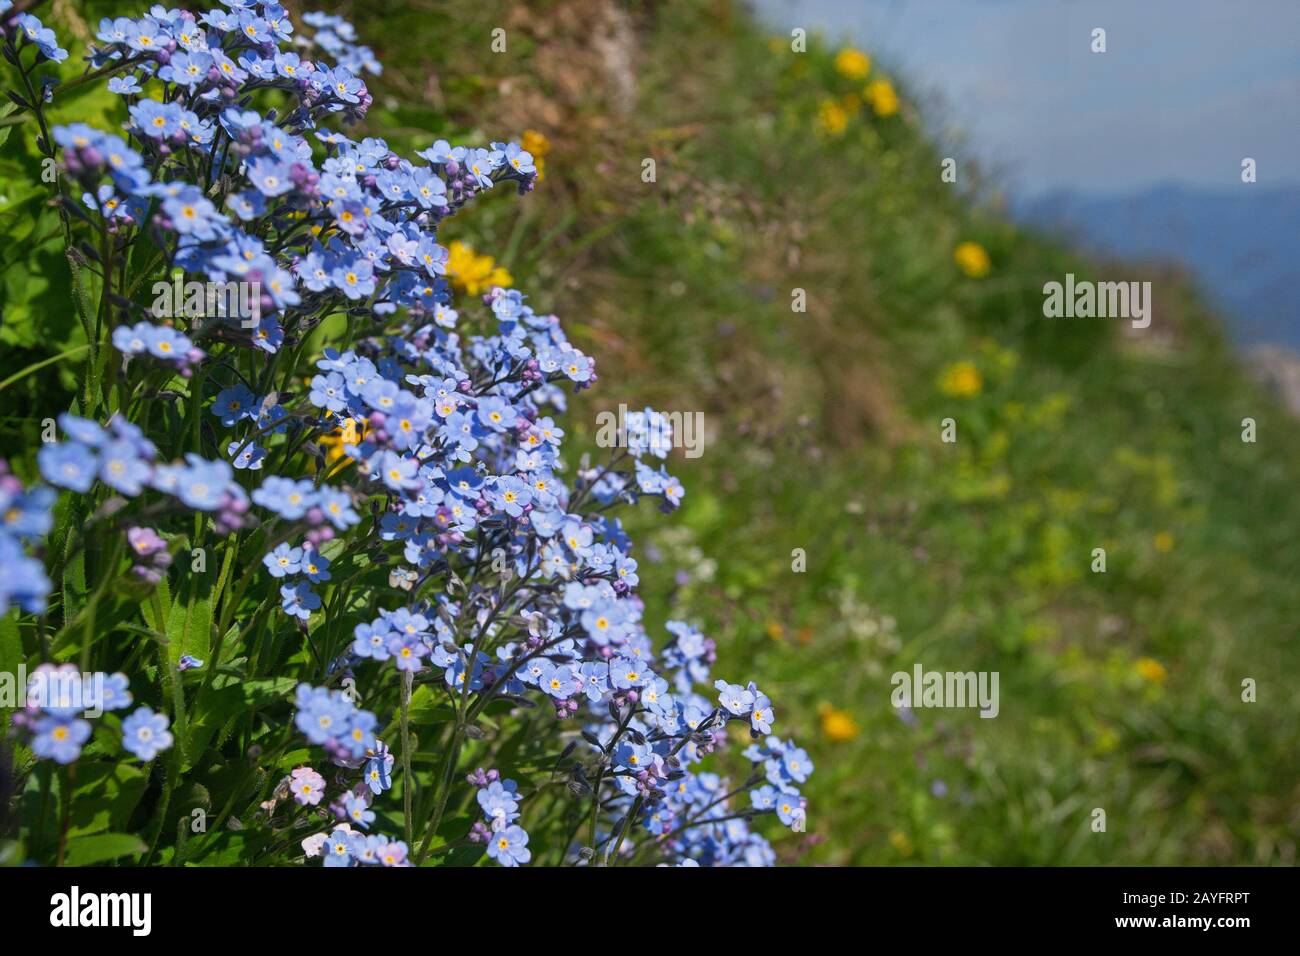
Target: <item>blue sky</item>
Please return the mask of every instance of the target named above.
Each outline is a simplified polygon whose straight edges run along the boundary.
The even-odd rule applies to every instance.
[[[795,25],[854,41],[946,108],[930,114],[940,132],[962,131],[965,152],[998,174],[998,180],[1022,197],[1057,188],[1113,193],[1164,183],[1227,188],[1239,183],[1241,158],[1256,158],[1260,185],[1300,185],[1300,0],[752,0],[765,20],[786,32]],[[1106,28],[1108,52],[1096,55],[1089,50],[1092,28]]]

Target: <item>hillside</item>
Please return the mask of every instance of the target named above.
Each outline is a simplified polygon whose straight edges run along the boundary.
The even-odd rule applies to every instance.
[[[783,862],[847,864],[1294,864],[1300,819],[1300,671],[1294,646],[1300,610],[1300,430],[1239,364],[1216,316],[1179,276],[1091,262],[1054,235],[1017,226],[983,196],[978,170],[959,158],[951,184],[906,90],[874,66],[811,37],[805,53],[760,29],[742,5],[716,0],[670,2],[392,0],[378,16],[367,3],[323,4],[353,19],[385,67],[367,123],[409,152],[444,136],[459,142],[518,138],[545,163],[537,188],[519,200],[485,199],[468,226],[448,225],[453,278],[462,291],[491,275],[525,292],[538,312],[554,311],[595,363],[600,381],[573,403],[568,441],[594,448],[598,412],[623,405],[705,415],[704,454],[669,462],[687,489],[681,512],[633,522],[650,633],[671,617],[691,620],[717,641],[729,675],[754,674],[777,702],[776,733],[797,736],[818,767],[808,786],[808,833],[773,840]],[[23,367],[77,344],[66,306],[66,264],[30,224],[10,221],[3,308],[6,367]],[[1041,287],[1065,277],[1153,280],[1154,320],[1144,331],[1112,319],[1045,320]],[[970,710],[897,710],[891,703],[891,675],[919,664],[930,670],[999,672],[1000,714],[986,721]],[[34,442],[34,425],[17,407],[64,408],[79,384],[68,373],[28,378],[8,394],[4,440]],[[10,182],[29,159],[5,154]],[[1095,808],[1106,810],[1107,832],[1092,832]],[[505,29],[506,52],[490,50],[495,28]],[[66,6],[49,18],[76,33]],[[1257,441],[1242,441],[1244,418],[1255,420]],[[1244,679],[1258,687],[1255,702],[1242,701]],[[1106,551],[1106,572],[1093,572],[1097,547]]]
[[[520,216],[468,241],[513,251],[502,264],[542,305],[557,310],[599,358],[600,385],[589,393],[589,416],[622,403],[704,412],[710,441],[702,458],[677,462],[688,488],[681,527],[653,535],[650,605],[691,617],[781,690],[786,731],[818,739],[809,846],[785,852],[809,861],[876,863],[1293,863],[1297,820],[1296,620],[1300,514],[1292,492],[1300,463],[1297,429],[1240,371],[1217,321],[1176,276],[1156,281],[1154,325],[1143,335],[1098,319],[1053,324],[1041,317],[1041,284],[1094,269],[1048,236],[1026,233],[980,202],[978,172],[965,165],[949,185],[903,89],[896,114],[884,89],[837,71],[835,52],[814,42],[804,55],[759,30],[741,7],[720,2],[621,7],[586,1],[528,6],[450,4],[438,18],[422,8],[404,15],[448,42],[385,45],[390,117],[413,129],[437,128],[445,109],[461,128],[541,131],[551,145],[544,179]],[[889,703],[890,674],[919,660],[930,668],[999,670],[1004,704],[996,721],[965,712],[919,711],[903,721]],[[472,89],[441,89],[438,78],[483,65],[479,39],[498,22],[520,39]],[[965,241],[988,251],[988,274],[963,272],[953,253]],[[1108,808],[1109,834],[1090,833],[1092,808]],[[1260,681],[1259,702],[1241,703],[1241,680]],[[957,420],[957,444],[939,442],[942,418]],[[1107,549],[1107,573],[1090,572],[1092,548]],[[1258,421],[1260,441],[1241,442],[1242,418]],[[656,159],[657,183],[641,182],[643,158]],[[792,572],[792,549],[806,549],[807,573]],[[808,311],[791,312],[792,290],[802,288]]]

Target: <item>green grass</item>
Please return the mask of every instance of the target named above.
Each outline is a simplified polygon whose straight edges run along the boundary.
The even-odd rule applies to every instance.
[[[435,136],[508,138],[534,126],[552,141],[543,182],[525,201],[483,202],[466,242],[505,253],[503,262],[538,307],[555,310],[598,364],[601,380],[570,416],[579,441],[593,441],[596,411],[626,404],[705,413],[711,439],[702,458],[670,463],[687,487],[686,507],[675,520],[647,513],[634,526],[652,634],[673,616],[695,620],[719,641],[719,677],[754,677],[776,703],[779,734],[797,737],[819,766],[808,788],[810,834],[778,841],[783,860],[836,863],[1021,864],[1294,863],[1297,830],[1300,694],[1294,645],[1300,577],[1297,428],[1248,382],[1197,294],[1183,278],[1127,264],[1091,263],[1004,220],[965,162],[957,186],[940,181],[940,160],[904,90],[901,113],[881,119],[859,108],[838,137],[818,130],[821,101],[862,89],[835,74],[832,46],[797,54],[770,40],[736,5],[699,0],[615,7],[595,0],[514,5],[482,0],[430,4],[406,0],[373,19],[342,3],[386,66],[370,122],[421,149]],[[1115,321],[1042,319],[1041,286],[1064,276],[1156,279],[1155,335],[1128,337]],[[968,711],[919,710],[908,724],[890,704],[890,675],[919,661],[932,670],[998,670],[1002,713],[992,721]],[[967,239],[988,249],[993,268],[980,280],[960,273],[952,249]],[[979,371],[979,394],[951,397],[939,387],[946,368],[962,361]],[[822,723],[833,707],[857,726],[851,740],[831,740]],[[489,52],[492,27],[508,28],[508,53]],[[1242,418],[1258,421],[1258,443],[1240,441]],[[942,419],[956,420],[957,443],[940,441]],[[1258,702],[1241,701],[1242,679],[1258,682]],[[1089,570],[1096,547],[1106,548],[1106,574]],[[1094,807],[1106,810],[1107,832],[1091,832]],[[808,311],[791,312],[793,289],[806,290]],[[643,158],[656,159],[656,182],[641,181]],[[806,550],[807,571],[791,571],[794,548]]]

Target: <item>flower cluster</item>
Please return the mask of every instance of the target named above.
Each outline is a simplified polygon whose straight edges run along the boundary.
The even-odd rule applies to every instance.
[[[866,104],[878,119],[886,119],[896,115],[900,108],[900,99],[892,82],[881,75],[862,86],[858,85],[871,74],[872,64],[870,55],[848,46],[838,51],[833,61],[837,79],[836,86],[842,89],[846,86],[854,88],[849,91],[826,97],[818,105],[816,121],[819,129],[829,136],[838,137],[845,133],[851,121]],[[781,49],[785,44],[774,43],[774,49]]]
[[[248,494],[233,479],[233,468],[224,461],[208,461],[191,452],[174,464],[156,463],[157,447],[138,426],[115,414],[106,426],[64,412],[57,421],[67,440],[43,445],[37,458],[41,474],[52,484],[85,494],[98,479],[120,494],[135,498],[148,488],[174,497],[188,509],[215,514],[218,528],[229,531],[242,527],[249,505]],[[148,534],[139,534],[133,544],[152,554],[160,550]]]
[[[312,687],[306,683],[298,685],[295,694],[295,725],[313,744],[322,746],[333,760],[343,766],[359,766],[371,760],[378,760],[382,745],[374,735],[377,719],[373,713],[356,707],[351,699],[344,692]]]
[[[53,30],[44,26],[39,18],[27,12],[13,14],[13,0],[0,0],[0,25],[3,25],[5,34],[15,40],[20,50],[29,47],[36,48],[36,59],[59,63],[67,59],[69,53],[61,47]]]
[[[330,834],[320,833],[304,839],[301,845],[306,856],[310,858],[321,857],[325,867],[345,867],[369,865],[378,865],[386,867],[407,867],[412,865],[408,857],[409,848],[404,841],[391,841],[380,835],[369,835],[358,832],[347,823],[338,825]]]
[[[231,644],[214,648],[213,669],[300,665],[293,726],[339,768],[361,771],[322,806],[330,782],[309,766],[295,768],[260,805],[270,814],[279,800],[331,821],[332,830],[304,840],[303,852],[330,865],[422,863],[448,800],[439,794],[417,850],[364,831],[384,824],[372,802],[391,787],[394,757],[376,736],[380,719],[335,685],[341,678],[368,682],[367,694],[417,685],[455,715],[443,753],[450,768],[490,704],[545,705],[587,744],[569,764],[571,791],[591,799],[588,832],[548,851],[587,862],[624,856],[701,863],[770,863],[774,853],[749,820],[766,812],[801,830],[806,810],[797,790],[811,768],[801,750],[770,737],[759,751],[767,780],[751,806],[735,811],[728,801],[764,778],[733,787],[697,765],[741,736],[756,742],[772,732],[773,704],[754,686],[715,681],[716,700],[702,694],[716,656],[712,642],[686,623],[672,622],[662,652],[644,625],[637,561],[614,507],[650,500],[666,513],[680,506],[685,491],[665,467],[671,429],[653,408],[631,415],[632,439],[601,462],[565,462],[560,418],[571,394],[596,383],[594,361],[569,342],[556,316],[538,313],[493,264],[439,244],[440,224],[501,183],[527,193],[538,176],[533,156],[515,142],[466,147],[439,139],[407,160],[377,136],[353,140],[333,127],[363,118],[372,100],[361,74],[379,72],[372,56],[338,17],[308,14],[312,36],[294,44],[294,26],[278,4],[241,0],[201,15],[154,6],[146,17],[104,19],[90,63],[109,72],[128,119],[118,133],[77,124],[52,134],[81,202],[63,201],[69,215],[91,223],[119,263],[139,241],[156,252],[154,274],[252,288],[209,315],[158,315],[115,293],[113,345],[129,358],[115,376],[107,424],[67,413],[58,418],[64,440],[44,445],[36,458],[47,482],[91,498],[109,489],[126,500],[133,577],[160,586],[170,571],[166,539],[150,525],[185,521],[234,539],[217,545],[260,562],[259,582],[243,574],[230,604]],[[531,860],[515,786],[492,771],[470,776],[486,820],[467,834],[506,867]],[[263,617],[255,595],[276,589],[304,650],[286,658],[276,634],[246,655],[236,646]],[[143,708],[122,725],[129,749],[145,760],[170,740],[165,717]],[[147,401],[161,392],[186,400],[146,437]],[[27,610],[42,610],[47,583],[22,598]],[[403,780],[409,833],[413,781]]]
[[[127,539],[134,557],[132,572],[143,581],[155,585],[161,581],[171,564],[171,557],[167,543],[154,529],[145,527],[131,527],[127,533]]]
[[[78,759],[94,728],[87,718],[130,707],[133,699],[125,674],[81,673],[71,664],[41,664],[28,676],[24,707],[13,715],[11,721],[14,732],[29,745],[36,757],[66,765]],[[120,726],[123,747],[142,761],[148,761],[173,744],[168,717],[142,705],[123,720]]]
[[[40,561],[27,555],[24,550],[25,543],[41,540],[51,529],[51,509],[55,499],[54,490],[41,486],[25,489],[20,481],[10,473],[7,462],[0,458],[0,564],[6,572],[0,576],[0,617],[9,611],[10,605],[16,605],[28,612],[37,613],[43,611],[50,588],[50,582]]]
[[[503,866],[512,867],[529,862],[532,854],[527,847],[529,837],[526,831],[516,823],[520,815],[518,811],[518,784],[513,780],[502,780],[497,770],[484,771],[480,768],[467,777],[468,783],[479,788],[476,798],[487,822],[475,822],[469,835],[470,842],[485,844],[488,856]]]

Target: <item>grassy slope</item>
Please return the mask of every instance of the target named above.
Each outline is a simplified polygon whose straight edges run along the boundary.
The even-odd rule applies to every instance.
[[[545,180],[527,201],[484,202],[461,238],[499,256],[540,306],[555,309],[597,360],[603,381],[573,411],[576,438],[591,441],[596,410],[624,403],[706,413],[712,439],[702,459],[672,463],[688,487],[687,508],[671,523],[647,513],[635,528],[642,550],[649,620],[689,616],[720,640],[720,676],[755,676],[776,702],[780,730],[804,742],[820,767],[809,788],[811,837],[781,841],[787,858],[840,863],[1100,863],[1293,862],[1300,713],[1292,639],[1297,613],[1300,445],[1295,428],[1247,384],[1195,296],[1175,277],[1157,281],[1156,336],[1127,341],[1112,322],[1042,320],[1042,282],[1098,268],[1007,224],[979,202],[965,166],[959,187],[939,182],[939,161],[910,107],[885,120],[859,109],[839,137],[818,132],[821,100],[862,89],[836,76],[827,49],[792,55],[727,3],[685,2],[614,9],[598,0],[534,3],[404,0],[374,17],[342,4],[386,65],[372,126],[403,146],[425,146],[432,135],[501,139],[537,127],[552,141]],[[920,661],[929,669],[1000,671],[1001,716],[982,721],[969,711],[921,711],[907,724],[890,705],[890,674]],[[953,265],[953,246],[969,238],[990,250],[991,274],[968,280]],[[952,362],[971,362],[981,375],[978,395],[946,396],[938,382]],[[852,739],[833,741],[822,726],[826,706],[840,709],[857,727]],[[508,28],[508,53],[489,53],[491,29]],[[1259,680],[1259,703],[1240,702],[1241,678]],[[1258,419],[1259,443],[1239,441],[1242,417]],[[1107,574],[1088,572],[1093,547],[1107,548]],[[1092,808],[1107,809],[1108,833],[1089,832]],[[957,420],[957,444],[938,441],[942,418]],[[641,160],[657,159],[657,183],[641,182]],[[808,312],[790,311],[794,287],[808,291]],[[791,572],[791,549],[807,550],[807,572]]]
[[[483,35],[505,24],[514,44],[461,106],[492,132],[523,124],[543,129],[557,148],[521,227],[504,222],[480,237],[485,250],[509,243],[519,284],[569,319],[598,358],[603,379],[576,420],[623,401],[706,412],[713,439],[702,459],[676,462],[689,502],[675,530],[648,515],[641,530],[666,560],[645,574],[650,618],[689,615],[721,640],[721,674],[756,674],[774,695],[784,730],[807,742],[820,767],[810,791],[815,832],[802,858],[831,862],[1090,863],[1291,862],[1297,826],[1295,633],[1300,515],[1292,490],[1300,461],[1296,431],[1244,379],[1198,300],[1176,276],[1158,274],[1155,334],[1128,340],[1113,322],[1041,319],[1043,281],[1099,272],[1042,237],[1026,235],[971,198],[975,188],[941,183],[939,161],[910,107],[883,121],[859,110],[841,136],[821,135],[815,119],[822,99],[862,89],[836,75],[828,50],[793,55],[726,3],[679,3],[612,16],[602,3],[533,4],[531,17],[474,4],[474,20],[450,11],[460,49],[439,43],[402,77],[484,71]],[[921,711],[906,725],[889,704],[890,674],[919,660],[929,668],[999,670],[1003,713],[988,722],[969,712]],[[953,264],[952,248],[969,238],[989,249],[994,267],[985,279],[966,279]],[[951,398],[938,385],[944,368],[969,360],[983,379],[978,396]],[[838,743],[822,732],[825,707],[845,711],[859,731]],[[636,76],[636,108],[619,113],[627,72]],[[958,421],[958,443],[938,442],[940,419]],[[1258,419],[1260,442],[1241,443],[1240,420]],[[1259,681],[1259,703],[1240,702],[1241,678]],[[1089,572],[1092,548],[1107,548],[1107,574]],[[644,156],[657,159],[657,183],[639,181]],[[1107,834],[1090,832],[1093,807],[1107,810]],[[807,550],[807,573],[791,572],[791,549]],[[808,312],[790,311],[794,287],[808,291]],[[1153,276],[1117,265],[1100,278]],[[672,573],[683,561],[694,574],[685,584]]]

